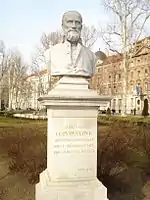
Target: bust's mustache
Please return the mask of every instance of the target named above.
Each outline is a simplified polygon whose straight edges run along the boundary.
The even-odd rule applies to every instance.
[[[75,32],[79,34],[80,34],[80,31],[77,29],[71,29],[67,30],[68,34],[70,32]]]

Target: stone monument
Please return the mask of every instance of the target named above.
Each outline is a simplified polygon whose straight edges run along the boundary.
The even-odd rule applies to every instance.
[[[50,71],[51,76],[63,76],[67,75],[71,76],[77,76],[90,77],[94,74],[95,68],[95,61],[96,57],[94,53],[92,52],[86,47],[82,45],[81,35],[82,23],[82,18],[80,14],[78,12],[74,11],[69,11],[64,14],[62,18],[62,28],[64,33],[63,40],[62,42],[53,46],[45,52],[45,58],[47,67]]]
[[[56,45],[46,52],[46,62],[47,66],[51,71],[51,76],[61,76],[61,78],[47,96],[40,97],[39,100],[47,109],[48,120],[47,153],[47,168],[40,175],[40,180],[36,187],[36,200],[107,200],[107,190],[97,178],[97,122],[98,106],[106,104],[110,101],[110,97],[102,97],[97,94],[97,92],[89,89],[89,84],[87,78],[91,77],[95,70],[95,55],[89,49],[82,45],[82,41],[80,37],[82,26],[82,17],[77,11],[69,11],[64,14],[62,20],[62,26],[64,33],[64,35],[62,43]]]

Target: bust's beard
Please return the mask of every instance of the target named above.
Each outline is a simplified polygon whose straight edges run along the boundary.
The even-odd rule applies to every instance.
[[[66,35],[66,40],[67,40],[72,43],[78,43],[80,39],[80,37],[81,35],[79,31],[75,30],[70,30],[66,32],[65,37]]]

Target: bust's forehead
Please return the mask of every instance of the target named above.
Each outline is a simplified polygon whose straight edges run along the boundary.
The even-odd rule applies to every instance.
[[[80,13],[76,11],[69,11],[67,12],[66,12],[63,14],[62,21],[67,20],[65,19],[69,20],[67,19],[73,19],[71,18],[76,19],[77,19],[81,21],[82,23],[82,17]]]

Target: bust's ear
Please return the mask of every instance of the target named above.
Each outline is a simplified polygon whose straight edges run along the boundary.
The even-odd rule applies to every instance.
[[[62,34],[64,37],[65,33],[65,28],[62,24]]]
[[[63,20],[62,22],[62,30],[64,31],[65,30],[65,26]]]

